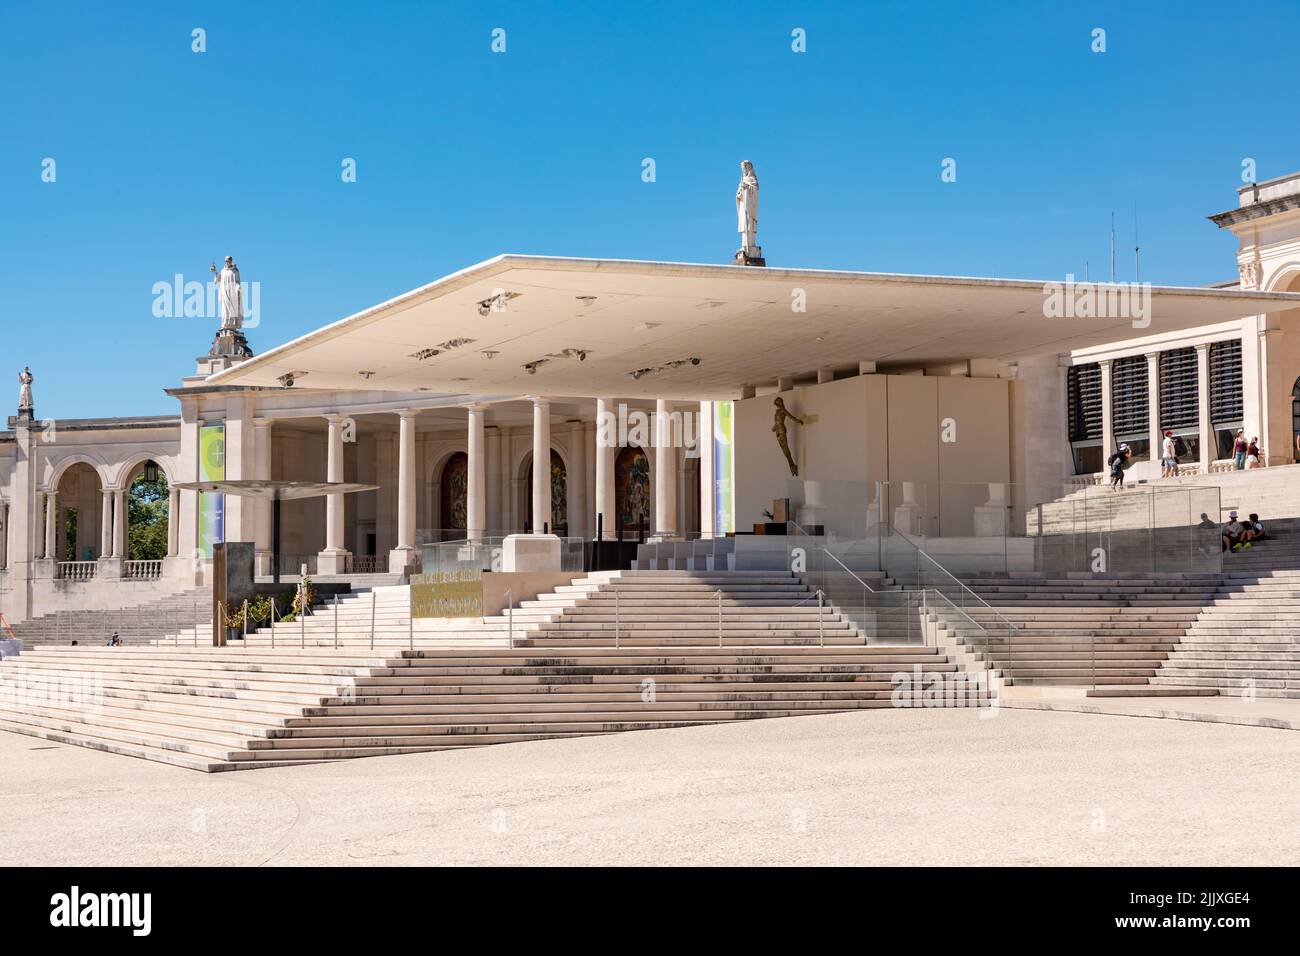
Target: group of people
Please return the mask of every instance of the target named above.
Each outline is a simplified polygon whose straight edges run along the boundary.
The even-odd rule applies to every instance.
[[[1251,469],[1260,467],[1262,455],[1257,436],[1247,441],[1243,429],[1238,429],[1234,438],[1233,452],[1234,468],[1238,470]]]
[[[1222,551],[1239,551],[1251,548],[1254,542],[1262,541],[1266,536],[1266,531],[1257,514],[1251,513],[1245,522],[1240,521],[1236,510],[1230,512],[1228,522],[1224,525],[1222,533]]]
[[[1257,436],[1247,440],[1243,429],[1237,429],[1233,446],[1233,462],[1236,470],[1260,468],[1263,456]],[[1164,430],[1163,435],[1160,460],[1162,478],[1179,477],[1180,470],[1175,440],[1171,430]],[[1123,488],[1125,467],[1132,454],[1131,447],[1122,442],[1106,461],[1110,469],[1111,489]],[[1300,457],[1300,435],[1297,439],[1297,452]]]

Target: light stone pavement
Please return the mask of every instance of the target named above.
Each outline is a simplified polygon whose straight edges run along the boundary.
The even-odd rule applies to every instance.
[[[0,865],[92,865],[785,864],[1101,864],[1162,865],[1294,864],[1300,857],[1300,732],[1174,720],[1004,709],[989,719],[974,711],[881,711],[635,733],[212,775],[0,732]]]

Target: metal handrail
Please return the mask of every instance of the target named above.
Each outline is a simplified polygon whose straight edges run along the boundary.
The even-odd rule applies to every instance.
[[[1004,616],[997,612],[995,608],[970,588],[954,576],[935,559],[913,542],[905,535],[901,535],[913,545],[919,555],[931,562],[935,567],[955,583],[963,591],[967,593],[978,603],[984,607],[1013,631],[1020,630],[1016,625]]]
[[[875,594],[879,593],[863,580],[828,549],[823,548],[824,553],[837,563],[842,569],[848,573],[869,592]]]

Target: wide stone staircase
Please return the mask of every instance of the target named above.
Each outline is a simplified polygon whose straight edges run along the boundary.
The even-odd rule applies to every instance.
[[[247,635],[249,647],[303,647],[378,648],[389,647],[496,646],[558,647],[579,645],[641,647],[698,645],[717,646],[763,646],[863,643],[863,634],[829,603],[819,606],[815,590],[790,572],[752,571],[634,571],[594,572],[532,599],[521,600],[510,612],[475,618],[410,618],[409,591],[405,586],[381,587],[341,596],[337,602],[318,606],[310,616],[287,624],[258,628]],[[162,643],[194,643],[189,629]]]
[[[1170,653],[1151,682],[1159,687],[1175,686],[1212,689],[1222,695],[1249,697],[1300,698],[1300,571],[1286,569],[1260,574],[1235,574],[1227,576],[1213,599],[1205,606]]]
[[[81,646],[104,646],[115,630],[126,644],[147,644],[163,635],[193,630],[196,618],[209,619],[212,600],[210,586],[182,590],[145,604],[118,609],[94,610],[64,610],[12,624],[14,636],[22,640],[24,648],[51,646],[70,646],[74,640]],[[210,641],[210,627],[207,632]]]
[[[429,621],[410,649],[412,623],[402,596],[382,589],[349,597],[275,633],[260,631],[228,648],[161,643],[150,647],[42,648],[0,663],[0,729],[210,771],[291,764],[739,720],[891,707],[898,687],[932,679],[960,688],[961,707],[988,704],[987,687],[967,681],[955,659],[933,645],[870,646],[853,625],[829,607],[817,608],[815,592],[789,573],[622,572],[591,575],[516,608],[512,648],[508,619],[492,617],[476,622]],[[370,616],[386,611],[382,637],[370,651]],[[337,624],[341,648],[332,647]]]
[[[1219,592],[1222,583],[1218,575],[1138,576],[1022,574],[971,576],[966,581],[980,602],[968,601],[964,609],[984,630],[959,638],[998,669],[1013,686],[1084,689],[1091,696],[1196,696],[1216,693],[1213,688],[1170,682],[1156,684],[1152,682],[1202,610]]]

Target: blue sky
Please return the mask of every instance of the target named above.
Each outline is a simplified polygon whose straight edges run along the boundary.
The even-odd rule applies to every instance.
[[[216,331],[213,320],[153,317],[153,285],[178,273],[205,280],[209,261],[234,253],[246,281],[260,281],[262,322],[248,337],[258,351],[499,252],[727,262],[737,245],[733,199],[740,158],[754,161],[762,187],[760,238],[770,265],[1040,278],[1107,269],[1109,212],[1116,211],[1119,279],[1133,278],[1133,206],[1137,202],[1146,281],[1198,285],[1233,277],[1234,241],[1203,218],[1234,205],[1243,157],[1256,160],[1260,180],[1300,169],[1300,129],[1286,117],[1294,63],[1269,41],[1300,30],[1300,6],[1184,3],[459,3],[6,3],[0,45],[0,261],[4,262],[3,375],[32,365],[39,415],[63,417],[174,413],[177,404],[161,391],[190,372]],[[807,30],[807,53],[791,52],[791,30]],[[357,160],[357,183],[340,181],[343,158]],[[940,182],[943,158],[957,160],[957,182]],[[1093,28],[1106,29],[1106,53],[1090,52]],[[193,28],[206,29],[207,53],[191,52]],[[491,52],[491,30],[506,29],[506,53]],[[43,158],[56,159],[57,182],[41,182]],[[656,160],[656,182],[641,181],[643,158]]]

